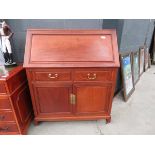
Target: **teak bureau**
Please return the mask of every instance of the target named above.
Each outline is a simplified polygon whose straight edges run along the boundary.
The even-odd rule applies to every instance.
[[[29,90],[26,75],[25,68],[24,70],[22,66],[16,66],[18,67],[9,68],[9,75],[6,77],[0,77],[0,135],[13,134],[26,134],[27,130],[29,126],[33,116],[33,112]]]
[[[26,47],[24,61],[24,66],[26,69],[35,115],[35,122],[36,124],[41,121],[53,121],[76,120],[95,120],[105,118],[108,124],[111,119],[111,112],[112,102],[116,81],[117,72],[119,65],[119,58],[118,51],[116,34],[115,30],[66,30],[32,29],[27,31]]]

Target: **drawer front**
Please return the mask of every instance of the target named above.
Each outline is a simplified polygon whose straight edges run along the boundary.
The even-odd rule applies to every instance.
[[[11,122],[15,122],[14,116],[12,112],[0,112],[0,122],[11,121]]]
[[[0,94],[6,94],[7,92],[5,86],[5,84],[1,83],[0,84]]]
[[[0,110],[10,110],[11,108],[10,102],[8,98],[2,97],[0,97]]]
[[[99,71],[88,70],[84,71],[75,71],[74,76],[74,80],[77,81],[103,81],[101,82],[107,81],[111,81],[112,79],[112,71]]]
[[[45,72],[34,72],[35,80],[38,81],[67,81],[71,80],[71,72],[65,71],[49,71]]]
[[[5,134],[6,133],[7,135],[7,132],[18,132],[18,129],[16,124],[10,123],[6,123],[4,124],[0,124],[0,134]]]

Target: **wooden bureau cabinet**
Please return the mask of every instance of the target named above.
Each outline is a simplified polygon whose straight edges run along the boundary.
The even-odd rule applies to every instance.
[[[0,134],[5,134],[3,135],[10,134],[25,134],[32,119],[32,108],[30,95],[28,86],[27,82],[26,73],[22,66],[18,66],[18,67],[13,68],[9,71],[9,75],[6,77],[0,77]]]
[[[115,86],[116,82],[117,70],[119,66],[119,59],[117,45],[116,34],[115,30],[44,30],[27,30],[27,37],[24,61],[24,66],[26,69],[33,105],[35,116],[35,123],[42,121],[53,121],[76,120],[95,120],[105,118],[108,123],[111,119],[111,109]]]

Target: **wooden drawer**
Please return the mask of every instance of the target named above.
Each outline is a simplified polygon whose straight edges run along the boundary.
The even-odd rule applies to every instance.
[[[13,121],[15,121],[14,116],[12,112],[8,112],[2,111],[4,112],[0,112],[0,122],[9,121],[15,122]]]
[[[4,97],[0,96],[0,110],[10,110],[11,108],[10,102],[8,98],[6,97]]]
[[[86,70],[84,71],[76,71],[75,70],[74,75],[73,77],[75,81],[104,81],[102,82],[107,81],[111,81],[112,79],[112,71],[107,71],[109,70],[105,71],[99,71],[93,70],[95,71],[91,70]]]
[[[12,123],[4,123],[6,124],[2,123],[4,124],[0,124],[0,134],[5,134],[6,133],[7,135],[7,132],[18,132],[18,129],[16,124]]]
[[[6,94],[7,92],[5,86],[5,84],[1,83],[0,84],[0,94]]]
[[[71,72],[67,71],[48,71],[42,72],[36,71],[35,73],[34,71],[34,76],[36,81],[67,81],[71,80]]]

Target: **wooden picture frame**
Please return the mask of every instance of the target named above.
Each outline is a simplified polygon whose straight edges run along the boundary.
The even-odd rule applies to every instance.
[[[134,84],[135,86],[137,82],[138,82],[140,78],[140,69],[139,56],[139,51],[135,51],[137,52],[132,52],[132,66],[133,78]]]
[[[155,64],[155,35],[152,37],[154,37],[153,40],[153,51],[152,64]]]
[[[149,68],[151,68],[151,57],[149,52]]]
[[[127,101],[134,91],[135,89],[133,79],[132,64],[132,53],[121,53],[120,56],[121,71],[122,75],[123,89],[124,100]]]
[[[144,57],[145,47],[143,46],[142,45],[139,49],[139,60],[140,72],[140,76],[143,74],[144,70]]]
[[[145,47],[144,56],[144,72],[145,70],[146,72],[149,67],[149,51],[148,47]]]

